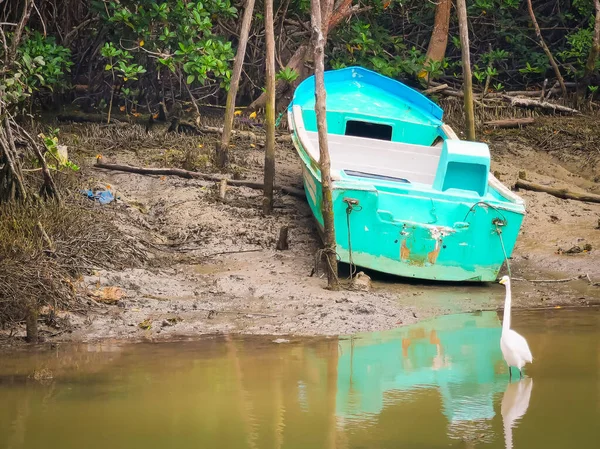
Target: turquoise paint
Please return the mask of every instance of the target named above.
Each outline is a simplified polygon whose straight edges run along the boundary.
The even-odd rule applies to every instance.
[[[347,120],[355,120],[392,126],[392,141],[426,145],[430,145],[439,134],[438,128],[441,124],[442,110],[426,97],[402,84],[362,68],[349,68],[336,71],[327,72],[325,83],[327,94],[326,104],[328,132],[332,134],[345,134]],[[303,81],[295,91],[293,103],[302,107],[305,128],[309,131],[317,131],[315,109],[314,86],[314,77]],[[373,84],[373,77],[377,77],[377,83]]]
[[[435,180],[432,186],[415,183],[403,183],[386,180],[348,176],[343,172],[333,183],[333,205],[337,252],[342,262],[351,263],[350,245],[352,249],[352,262],[356,265],[395,275],[425,279],[451,281],[494,281],[505,259],[504,249],[508,258],[512,254],[525,212],[523,203],[508,200],[489,184],[490,155],[486,144],[447,139],[434,109],[427,113],[426,104],[419,109],[419,117],[429,119],[431,125],[437,120],[436,135],[445,138]],[[308,201],[318,224],[323,227],[321,209],[322,195],[318,163],[314,161],[303,147],[296,132],[292,128],[292,139],[302,160],[304,184]],[[342,96],[352,105],[351,95],[355,90],[354,80],[343,85],[340,72],[345,72],[345,79],[353,80],[351,73],[355,70],[369,75],[361,77],[363,85],[367,77],[379,87],[387,84],[379,81],[386,78],[363,69],[352,68],[325,73],[326,86],[346,89]],[[311,105],[306,96],[313,78],[309,78],[301,84],[300,104]],[[350,227],[348,221],[346,197],[357,200],[360,205],[350,212]],[[336,98],[336,91],[328,92],[328,98]],[[504,250],[497,231],[501,231]],[[328,82],[333,75],[336,82]],[[295,96],[291,106],[297,105]]]
[[[465,420],[491,419],[495,415],[493,407],[493,394],[504,392],[508,379],[507,373],[496,372],[496,366],[504,364],[499,344],[501,333],[501,324],[495,311],[479,313],[443,316],[394,330],[360,335],[340,340],[338,352],[336,414],[344,418],[363,417],[381,413],[384,407],[386,395],[396,392],[406,393],[422,388],[437,388],[440,393],[444,413],[450,422]]]
[[[488,147],[483,143],[455,140],[445,140],[443,145],[438,168],[433,186],[437,190],[444,192],[450,189],[456,189],[476,192],[480,196],[485,196],[488,190],[488,174],[490,170],[490,155]]]

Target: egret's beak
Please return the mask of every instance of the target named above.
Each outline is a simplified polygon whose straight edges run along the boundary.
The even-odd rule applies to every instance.
[[[505,284],[505,280],[503,278],[498,282],[503,285]]]

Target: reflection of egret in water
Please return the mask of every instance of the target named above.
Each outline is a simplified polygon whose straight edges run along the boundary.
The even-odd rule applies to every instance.
[[[494,416],[493,395],[504,390],[502,375],[496,372],[495,367],[502,363],[502,355],[497,343],[500,338],[501,328],[496,312],[483,312],[478,314],[467,314],[438,317],[418,324],[389,331],[370,334],[349,340],[341,340],[338,364],[338,386],[336,406],[338,417],[369,421],[382,411],[390,397],[394,396],[394,401],[411,399],[411,392],[428,388],[435,388],[441,393],[442,411],[450,423],[452,437],[464,439],[470,438],[473,433],[489,432],[489,423]],[[465,432],[469,427],[466,423],[474,422],[472,431]]]
[[[503,422],[505,438],[505,443],[506,449],[512,449],[513,446],[512,429],[516,420],[520,419],[526,412],[529,405],[533,383],[532,378],[526,378],[517,382],[508,384],[502,400],[501,411]]]

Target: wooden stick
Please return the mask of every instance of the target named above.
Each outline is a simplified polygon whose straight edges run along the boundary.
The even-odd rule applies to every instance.
[[[550,109],[556,111],[574,114],[579,114],[580,112],[578,110],[557,104],[546,101],[541,101],[534,99],[523,98],[515,97],[511,97],[506,95],[505,98],[510,100],[512,106],[533,107],[539,107],[545,109]]]
[[[574,192],[564,188],[556,188],[545,186],[520,179],[516,181],[515,187],[533,191],[547,193],[556,197],[564,199],[568,199],[596,203],[600,203],[600,195],[585,192],[585,193]]]
[[[276,249],[280,251],[287,250],[289,249],[289,245],[288,234],[289,227],[287,226],[281,226],[278,241],[276,247]]]
[[[148,168],[117,164],[97,163],[92,167],[98,169],[102,169],[120,171],[145,175],[163,175],[176,176],[188,179],[198,179],[219,182],[224,178],[218,176],[196,172],[173,168]],[[228,185],[239,187],[246,187],[254,189],[262,190],[264,187],[263,183],[251,181],[227,179]],[[304,199],[306,198],[303,190],[288,186],[274,186],[275,189],[292,196]]]
[[[493,120],[484,122],[484,126],[487,126],[499,128],[514,128],[534,123],[536,119],[527,117],[529,118],[517,118],[513,119]]]
[[[273,209],[273,195],[275,179],[275,103],[276,99],[275,72],[275,42],[274,33],[273,0],[265,0],[264,4],[265,10],[264,20],[265,26],[266,54],[266,91],[267,95],[265,109],[265,120],[266,136],[265,147],[264,170],[263,214],[267,215],[271,214]]]
[[[442,91],[449,88],[448,84],[442,84],[437,86],[429,88],[423,91],[424,92],[422,93],[427,95]]]
[[[515,277],[511,279],[517,281],[522,281],[534,283],[563,283],[586,278],[588,282],[591,286],[600,286],[600,283],[592,281],[588,273],[570,278],[556,279],[555,280],[549,279],[533,279],[533,280],[522,278]]]
[[[515,277],[511,279],[518,281],[522,281],[534,283],[563,283],[579,279],[583,277],[585,277],[585,275],[581,276],[578,276],[569,278],[559,279],[552,280],[552,279],[545,280],[543,279],[536,279],[532,280],[528,279]]]
[[[221,200],[225,200],[226,193],[227,187],[227,179],[221,179],[219,187],[219,196]]]
[[[534,26],[539,45],[540,45],[548,58],[551,65],[554,71],[561,88],[565,100],[567,96],[567,92],[565,84],[559,68],[553,56],[543,38],[541,34],[541,31],[535,16],[532,5],[532,0],[527,0],[527,5],[530,17]]]
[[[255,0],[247,0],[243,15],[239,41],[234,63],[231,80],[226,102],[226,108],[223,131],[220,143],[216,146],[216,157],[218,166],[222,168],[226,166],[228,162],[228,149],[232,129],[235,110],[235,102],[242,70],[253,13]]]
[[[472,81],[472,75],[470,61],[470,56],[467,12],[465,0],[458,0],[456,5],[458,16],[462,58],[463,76],[464,106],[466,126],[466,134],[467,140],[476,141],[474,111],[474,107]]]

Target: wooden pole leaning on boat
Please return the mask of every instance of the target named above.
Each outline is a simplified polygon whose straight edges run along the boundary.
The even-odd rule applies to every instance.
[[[324,223],[324,245],[323,254],[327,263],[328,288],[332,290],[339,290],[339,286],[336,251],[336,244],[334,223],[330,168],[330,161],[328,147],[326,113],[326,94],[324,82],[324,51],[327,33],[327,26],[333,6],[333,0],[311,0],[311,15],[312,37],[314,49],[315,75],[315,107],[317,122],[322,193],[322,202],[321,207]]]
[[[464,107],[466,126],[466,132],[467,140],[476,141],[475,129],[474,108],[472,80],[472,75],[471,71],[467,13],[465,0],[457,0],[457,10],[459,23],[461,50],[462,57],[463,77]]]

